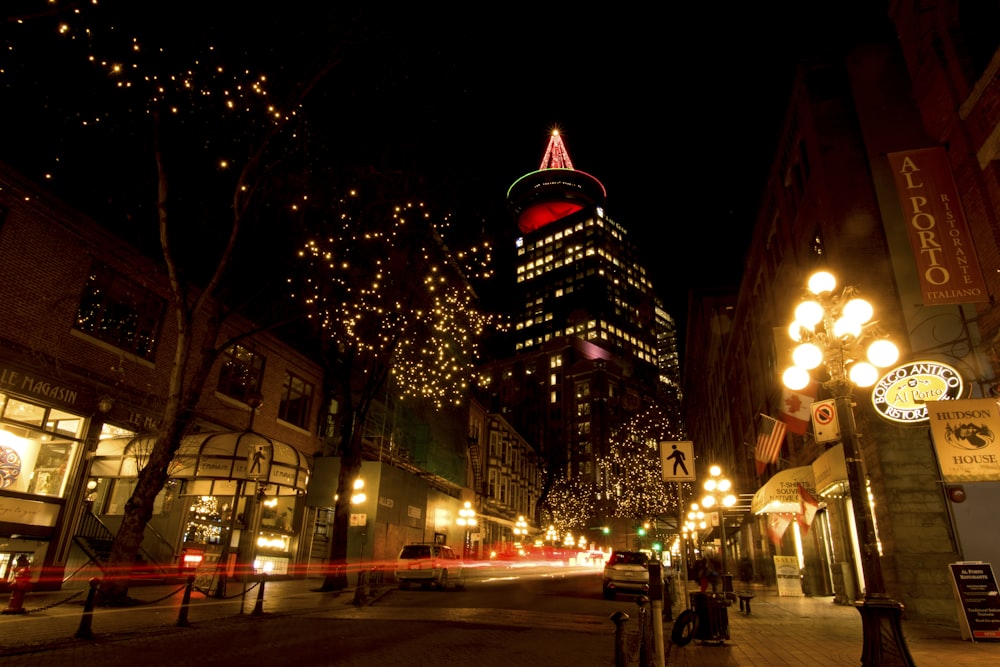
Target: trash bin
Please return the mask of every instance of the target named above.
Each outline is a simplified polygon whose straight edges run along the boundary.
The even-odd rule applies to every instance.
[[[721,642],[730,638],[728,620],[728,603],[723,595],[695,592],[691,595],[691,607],[698,616],[698,623],[695,638],[704,641],[712,641]]]

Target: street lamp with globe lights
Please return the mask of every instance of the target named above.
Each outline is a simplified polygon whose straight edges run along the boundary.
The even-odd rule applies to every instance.
[[[899,359],[899,348],[882,336],[873,318],[874,308],[858,295],[856,288],[847,285],[836,293],[837,280],[830,272],[820,271],[809,277],[807,295],[795,310],[795,319],[788,328],[789,335],[798,345],[793,352],[793,366],[785,370],[782,378],[786,387],[796,390],[806,387],[811,380],[809,371],[825,365],[829,377],[818,381],[834,398],[844,450],[853,516],[860,543],[864,598],[857,606],[863,622],[863,649],[861,662],[863,666],[890,664],[913,665],[900,625],[902,605],[888,596],[885,589],[874,522],[868,500],[868,488],[854,416],[851,394],[854,387],[870,387],[878,380],[878,369],[890,366]]]
[[[701,506],[703,510],[718,511],[719,517],[721,544],[721,565],[723,578],[727,573],[727,541],[724,510],[736,504],[737,500],[736,496],[731,492],[732,484],[730,480],[722,476],[721,468],[716,464],[709,468],[710,478],[703,484],[706,494],[701,500]],[[725,593],[725,586],[722,587]]]
[[[523,515],[520,515],[515,523],[513,530],[515,541],[521,543],[527,538],[528,526],[526,521]]]
[[[458,525],[464,528],[463,547],[463,557],[468,557],[469,531],[477,525],[476,512],[471,506],[471,501],[465,501],[463,506],[459,511],[459,516],[456,521]]]

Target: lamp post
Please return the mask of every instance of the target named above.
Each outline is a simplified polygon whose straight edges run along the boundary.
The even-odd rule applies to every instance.
[[[363,567],[364,552],[367,535],[367,516],[361,527],[361,538],[359,554],[357,580],[354,597],[352,603],[356,605],[363,605],[366,601],[364,589],[365,587],[365,575]],[[353,483],[352,494],[350,498],[350,504],[355,506],[365,503],[367,499],[367,495],[364,489],[365,485],[364,480],[359,477]]]
[[[516,542],[523,543],[527,538],[528,527],[524,515],[519,515],[514,527],[513,532]]]
[[[721,574],[724,582],[727,571],[727,540],[724,510],[736,504],[736,496],[731,492],[732,484],[730,480],[722,476],[721,468],[715,464],[709,469],[710,477],[703,486],[707,494],[702,498],[701,503],[703,510],[715,511],[711,508],[718,507],[721,543],[721,564],[722,570]],[[726,592],[725,582],[722,591]]]
[[[459,516],[456,521],[458,525],[464,528],[463,547],[463,558],[468,557],[468,551],[469,531],[477,525],[475,510],[471,506],[471,501],[465,501],[463,508],[459,510]]]
[[[854,387],[870,387],[878,378],[878,368],[890,367],[898,359],[899,351],[895,345],[880,335],[871,304],[859,298],[856,288],[848,285],[836,293],[837,280],[832,274],[821,270],[808,279],[808,294],[795,310],[795,320],[789,327],[789,336],[799,344],[793,352],[794,365],[783,373],[783,383],[792,390],[804,388],[810,381],[809,371],[824,364],[830,376],[819,383],[834,397],[844,450],[853,515],[860,545],[864,594],[863,601],[856,604],[863,621],[863,640],[862,665],[913,665],[901,628],[902,605],[888,596],[885,589],[874,523],[869,504],[865,470],[855,423],[851,394]]]

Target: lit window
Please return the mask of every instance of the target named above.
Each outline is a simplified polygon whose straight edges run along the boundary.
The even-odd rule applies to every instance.
[[[92,266],[79,303],[74,325],[76,329],[143,359],[152,360],[159,330],[166,306],[165,301],[102,263],[95,262]]]
[[[220,393],[245,402],[253,394],[259,394],[263,376],[264,364],[264,357],[241,345],[234,345],[225,351],[222,356],[222,362],[217,389]]]

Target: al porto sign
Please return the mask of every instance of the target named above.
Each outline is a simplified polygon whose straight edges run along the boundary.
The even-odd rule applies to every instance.
[[[946,151],[942,146],[891,153],[887,156],[893,172],[898,196],[907,228],[921,285],[924,305],[979,303],[990,300]]]
[[[909,424],[925,422],[929,419],[926,401],[956,400],[962,397],[964,390],[964,384],[961,376],[957,370],[946,364],[933,361],[915,361],[890,370],[879,379],[872,392],[872,402],[875,409],[882,417],[893,422]]]

